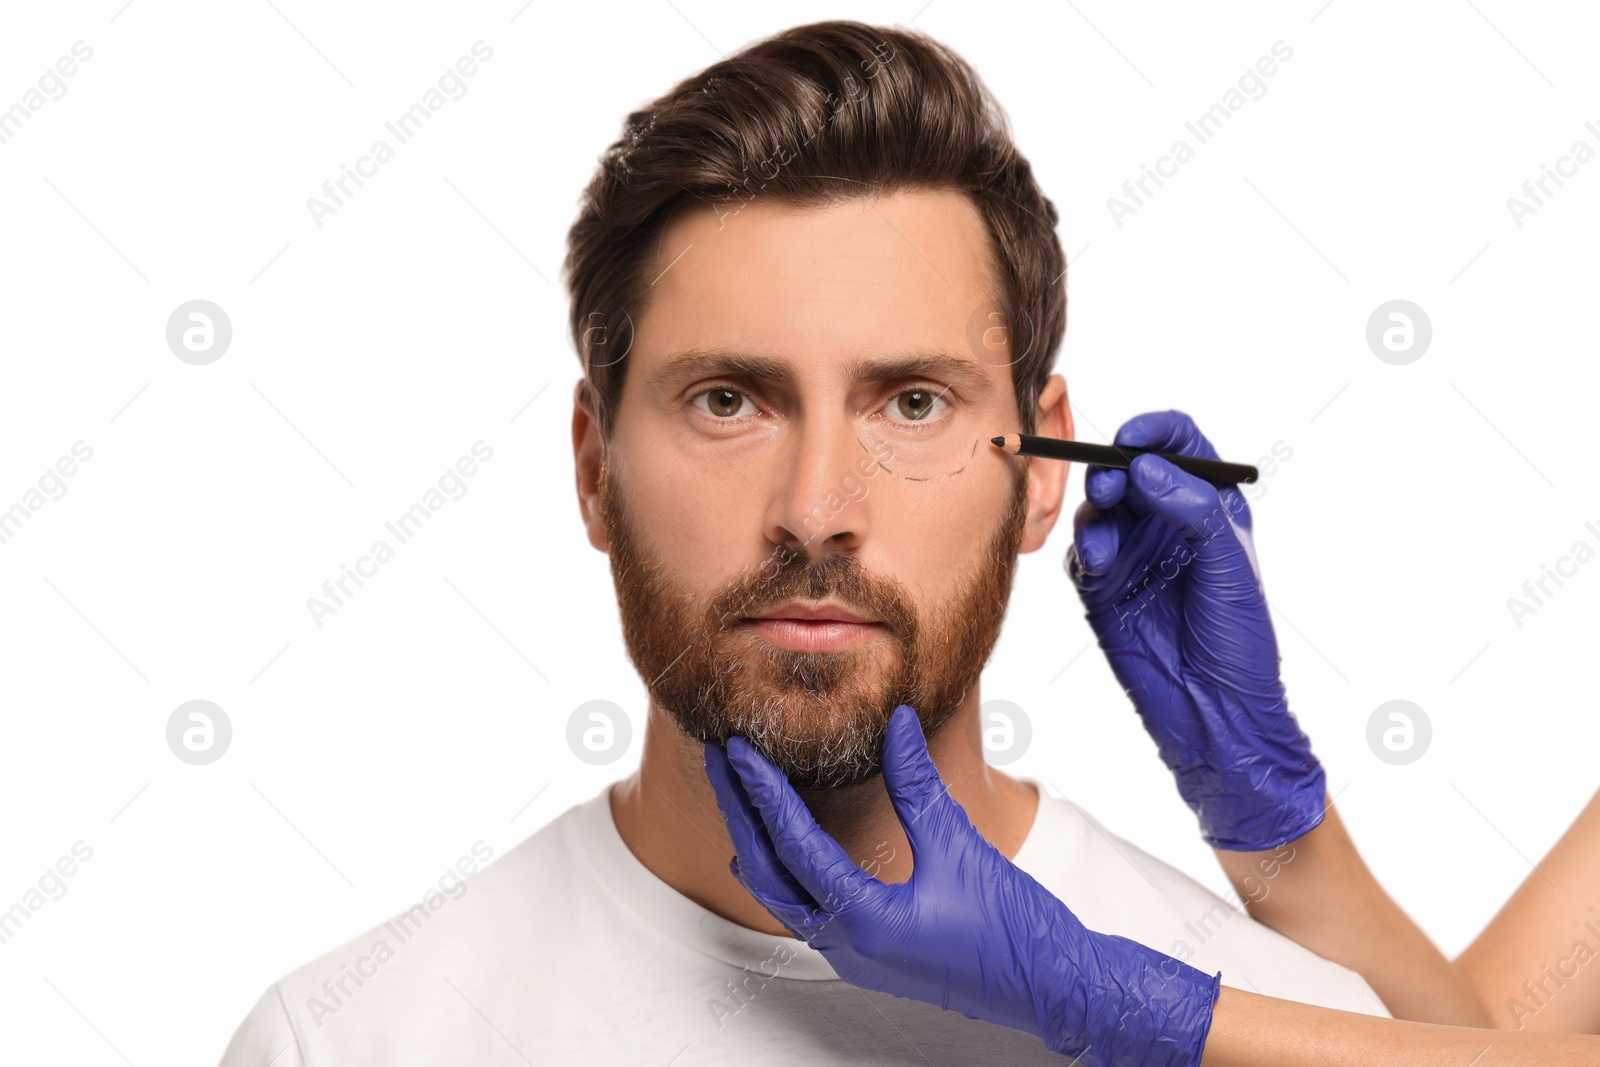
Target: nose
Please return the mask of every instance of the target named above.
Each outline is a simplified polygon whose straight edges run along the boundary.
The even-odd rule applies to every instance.
[[[864,542],[868,525],[868,511],[864,504],[863,466],[877,459],[861,436],[852,416],[842,415],[798,419],[765,476],[771,478],[768,516],[766,536],[775,544],[815,559],[830,553],[855,550]]]

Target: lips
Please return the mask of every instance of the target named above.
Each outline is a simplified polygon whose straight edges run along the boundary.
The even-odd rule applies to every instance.
[[[792,602],[763,615],[746,619],[746,624],[769,643],[792,651],[809,652],[829,652],[843,649],[868,639],[886,629],[883,623],[869,619],[838,605]]]
[[[806,622],[828,622],[858,624],[873,624],[878,621],[850,611],[840,606],[828,604],[809,604],[800,602],[791,603],[754,618],[758,620],[794,620]]]

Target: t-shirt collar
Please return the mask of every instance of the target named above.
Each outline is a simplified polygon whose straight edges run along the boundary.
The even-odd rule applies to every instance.
[[[736,967],[798,980],[840,980],[822,953],[806,943],[790,936],[777,937],[730,922],[678,892],[643,865],[623,841],[615,825],[609,798],[614,782],[591,799],[579,805],[569,831],[576,852],[585,856],[593,867],[600,883],[615,895],[620,904],[635,912],[645,925],[693,950]],[[1050,801],[1041,784],[1020,778],[1034,785],[1040,796],[1038,813],[1013,862],[1028,871],[1035,853],[1044,847],[1037,843]]]

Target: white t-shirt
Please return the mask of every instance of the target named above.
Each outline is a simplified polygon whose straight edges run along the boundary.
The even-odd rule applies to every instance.
[[[460,897],[398,916],[293,971],[269,987],[235,1032],[220,1067],[419,1067],[423,1065],[640,1064],[656,1067],[849,1064],[1065,1064],[1032,1035],[911,1000],[859,989],[838,978],[821,953],[795,938],[766,935],[725,920],[672,889],[640,863],[616,832],[607,789],[572,808],[466,880]],[[1041,796],[1035,820],[1014,861],[1069,906],[1088,929],[1125,936],[1181,958],[1237,988],[1370,1015],[1390,1014],[1363,979],[1265,927],[1184,874],[1110,833],[1069,801],[1052,798],[1035,782]]]

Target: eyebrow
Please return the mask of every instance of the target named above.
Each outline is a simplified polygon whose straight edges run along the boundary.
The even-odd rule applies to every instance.
[[[855,357],[845,364],[841,373],[845,381],[878,384],[912,378],[925,378],[944,382],[964,384],[975,393],[988,393],[995,385],[976,360],[937,350],[915,352],[883,357]],[[698,377],[723,375],[763,381],[777,385],[792,386],[796,380],[795,365],[787,360],[732,349],[713,347],[693,349],[670,356],[649,380],[660,386]]]

